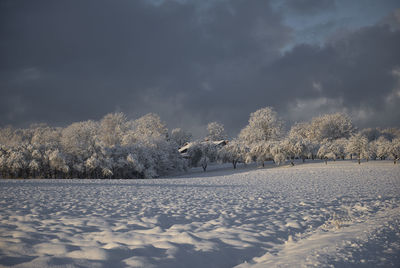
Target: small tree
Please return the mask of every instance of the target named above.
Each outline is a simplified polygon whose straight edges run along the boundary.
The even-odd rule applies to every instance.
[[[390,148],[390,154],[392,157],[394,161],[394,164],[396,164],[399,158],[400,154],[400,138],[397,138],[392,140]]]
[[[369,146],[368,146],[369,151],[369,155],[371,159],[376,160],[377,156],[378,145],[376,140],[369,142]]]
[[[216,141],[223,140],[227,138],[224,127],[223,125],[217,122],[210,122],[207,127],[208,133],[207,140],[212,141]]]
[[[264,166],[264,162],[268,160],[273,158],[273,157],[270,151],[273,144],[271,142],[265,141],[259,141],[259,142],[251,144],[251,146],[249,149],[248,155],[249,159],[253,160],[253,159],[260,163],[262,163],[263,168]]]
[[[278,153],[274,155],[274,162],[277,164],[275,165],[280,165],[286,161],[286,156],[282,153]]]
[[[303,162],[305,162],[305,159],[308,158],[314,159],[317,154],[319,147],[319,143],[315,141],[313,142],[310,137],[310,133],[311,125],[310,123],[296,123],[296,124],[292,126],[289,132],[288,139],[289,139],[296,142],[296,146],[298,147],[299,153],[301,157]]]
[[[202,167],[204,172],[206,170],[209,162],[214,162],[217,158],[217,148],[215,144],[211,142],[195,142],[193,143],[192,143],[188,150],[188,154],[190,159],[191,159],[191,166],[197,166],[199,163]]]
[[[11,172],[10,173],[15,177],[20,177],[25,175],[25,172],[24,172],[27,168],[29,164],[23,151],[22,148],[11,148],[9,155],[8,153],[8,158],[6,163]]]
[[[40,170],[40,166],[38,162],[34,159],[30,161],[29,166],[30,174],[33,178],[37,178],[36,177]]]
[[[346,151],[350,154],[354,154],[356,155],[358,159],[358,163],[360,164],[362,158],[369,158],[368,146],[368,142],[367,138],[358,133],[359,134],[354,135],[350,138],[346,147]]]
[[[231,141],[226,145],[219,150],[218,155],[219,159],[221,159],[224,163],[229,162],[233,163],[233,168],[236,169],[237,163],[240,162],[244,162],[246,157],[247,152],[248,154],[248,149],[243,142],[240,141],[236,139]]]
[[[97,154],[95,153],[85,161],[85,167],[88,172],[87,173],[88,177],[91,178],[98,178],[98,174],[97,171],[101,168],[101,164]]]
[[[346,155],[346,148],[348,141],[348,140],[344,138],[340,138],[333,141],[331,146],[332,146],[331,150],[335,155],[335,157],[344,160]]]
[[[376,156],[382,160],[387,159],[385,158],[389,157],[391,148],[391,142],[382,136],[381,138],[380,136],[376,142]]]
[[[331,159],[334,158],[335,160],[336,156],[332,153],[331,148],[331,143],[330,143],[326,141],[320,147],[317,153],[317,156],[325,161],[325,164],[327,164],[327,161],[330,157]],[[332,157],[333,156],[335,157]]]
[[[292,166],[294,166],[294,160],[295,158],[300,156],[302,152],[302,148],[301,144],[294,139],[286,138],[288,139],[283,140],[280,144],[283,150],[286,154],[289,159]]]
[[[273,157],[274,161],[276,165],[279,165],[285,162],[286,160],[286,152],[285,152],[283,147],[279,144],[281,143],[276,142],[271,148],[271,153]]]

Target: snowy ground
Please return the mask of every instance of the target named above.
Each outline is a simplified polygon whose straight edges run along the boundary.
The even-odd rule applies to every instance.
[[[274,167],[270,165],[263,169],[244,167],[234,172],[230,169],[215,170],[203,174],[197,172],[173,178],[148,180],[0,180],[0,266],[33,267],[203,267],[291,267],[295,266],[340,267],[400,267],[400,166],[387,161],[372,161],[359,165],[349,161],[324,164],[320,162],[288,167]]]

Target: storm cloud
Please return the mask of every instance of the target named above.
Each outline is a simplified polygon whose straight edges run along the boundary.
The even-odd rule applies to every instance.
[[[218,121],[224,124],[231,135],[235,135],[246,123],[249,113],[266,106],[273,106],[284,119],[291,123],[326,112],[347,111],[360,127],[399,126],[400,86],[400,31],[382,20],[378,23],[366,20],[365,25],[356,28],[342,29],[320,43],[297,43],[296,29],[287,22],[285,10],[273,8],[277,1],[144,1],[1,1],[0,6],[0,125],[26,126],[34,122],[47,122],[54,125],[65,125],[75,121],[100,118],[107,113],[121,111],[134,118],[150,112],[158,113],[170,126],[188,129],[196,135],[202,135],[208,122]],[[307,13],[322,16],[326,10],[337,7],[333,1],[322,1],[318,7],[307,1],[291,3],[291,12]]]

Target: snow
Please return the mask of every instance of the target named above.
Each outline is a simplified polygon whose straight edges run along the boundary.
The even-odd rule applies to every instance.
[[[236,170],[214,166],[206,173],[188,173],[171,178],[144,180],[0,180],[0,266],[27,267],[233,267],[286,267],[301,266],[332,267],[343,266],[349,267],[368,266],[400,267],[400,165],[395,165],[390,161],[376,161],[364,162],[360,165],[351,161],[337,161],[326,164],[320,162],[298,163],[293,167],[286,166],[276,167],[270,164],[263,168],[241,166]]]

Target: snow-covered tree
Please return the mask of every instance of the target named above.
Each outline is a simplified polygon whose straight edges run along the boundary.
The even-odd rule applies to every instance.
[[[227,138],[224,127],[223,125],[217,122],[210,122],[207,127],[208,132],[207,139],[207,140],[211,141],[215,141],[224,140]]]
[[[136,172],[140,174],[141,173],[145,170],[143,163],[141,163],[140,158],[138,154],[134,152],[132,152],[128,154],[127,158],[127,162],[131,169],[135,170]]]
[[[280,164],[285,163],[286,159],[285,153],[284,155],[282,152],[279,152],[275,154],[274,157],[274,162],[278,165],[282,165]]]
[[[40,147],[41,146],[47,149],[56,149],[59,147],[61,134],[61,128],[56,128],[50,127],[46,125],[37,125],[32,131],[32,135],[31,144],[36,147]]]
[[[342,138],[334,140],[333,140],[331,144],[331,150],[333,154],[334,154],[336,158],[340,158],[343,160],[345,159],[346,155],[346,148],[348,141],[346,138]]]
[[[172,130],[171,133],[170,139],[178,145],[178,149],[179,148],[183,146],[191,140],[192,136],[192,134],[183,130],[180,128],[176,128]]]
[[[288,135],[288,139],[296,142],[298,147],[300,147],[300,155],[303,161],[304,162],[306,158],[309,158],[314,159],[317,154],[318,151],[320,146],[319,142],[314,141],[310,138],[310,134],[311,124],[302,122],[304,123],[297,123],[291,127],[291,128]]]
[[[278,118],[277,114],[271,107],[268,107],[257,110],[256,112],[250,114],[248,124],[245,128],[241,130],[239,135],[239,139],[249,144],[255,143],[263,141],[273,141],[277,140],[282,136],[283,130],[283,125],[282,121]]]
[[[107,114],[100,122],[89,121],[74,123],[65,128],[56,128],[41,124],[32,126],[27,129],[18,129],[8,128],[0,129],[0,169],[2,177],[40,177],[47,178],[51,177],[64,178],[150,178],[162,175],[173,170],[183,170],[186,166],[185,161],[177,150],[177,144],[168,137],[168,129],[156,114],[148,114],[136,120],[128,121],[123,113]]]
[[[10,152],[6,161],[7,166],[9,169],[11,174],[15,177],[26,177],[27,175],[27,170],[29,163],[24,152],[22,147],[16,148],[15,147],[10,150]]]
[[[87,121],[81,122],[74,123],[62,130],[60,142],[64,152],[75,156],[82,160],[87,159],[95,150],[96,140],[97,136],[98,124],[93,121]],[[109,140],[109,144],[114,143]],[[105,135],[104,133],[101,135]]]
[[[270,153],[272,143],[278,141],[283,135],[283,123],[278,117],[276,112],[270,107],[266,107],[258,110],[255,112],[250,114],[248,125],[240,131],[238,138],[242,142],[249,148],[249,152],[246,158],[246,162],[250,162],[254,160],[258,161],[262,163],[266,160],[273,157],[273,154]]]
[[[153,113],[149,113],[132,122],[131,124],[131,128],[135,131],[136,134],[138,139],[157,138],[162,138],[166,139],[168,136],[168,130],[165,123],[162,121],[158,115]]]
[[[346,150],[349,154],[358,156],[357,157],[359,165],[361,160],[362,159],[368,159],[369,157],[368,142],[367,138],[362,135],[359,133],[357,134],[352,136],[349,140],[346,147]]]
[[[98,155],[95,153],[94,153],[86,160],[84,164],[89,176],[92,178],[98,178],[98,172],[101,168],[101,163],[99,159],[98,160]]]
[[[5,177],[7,176],[8,166],[7,164],[8,154],[7,150],[6,150],[4,145],[0,145],[0,176],[4,178]]]
[[[225,162],[230,162],[233,164],[233,168],[236,169],[237,163],[240,162],[244,162],[246,157],[246,154],[248,151],[244,143],[236,139],[235,140],[229,141],[227,145],[223,146],[218,152],[218,158],[222,160],[222,162],[227,163]]]
[[[33,158],[30,162],[28,167],[30,172],[29,172],[32,177],[35,178],[37,177],[37,175],[40,171],[40,165],[38,161],[34,159]]]
[[[400,129],[398,128],[388,128],[381,130],[381,135],[387,139],[387,140],[392,141],[393,139],[400,138]]]
[[[294,165],[294,159],[301,156],[303,148],[302,149],[301,143],[297,142],[297,140],[288,138],[286,138],[280,142],[281,150],[289,159],[292,166]]]
[[[353,128],[352,122],[349,116],[343,113],[336,113],[334,114],[328,114],[313,118],[311,122],[310,128],[308,134],[308,138],[314,141],[322,142],[324,140],[332,141],[337,139],[344,138],[348,138],[352,135],[354,131],[354,126]]]
[[[297,139],[295,140],[304,139],[309,139],[310,134],[311,124],[309,123],[303,122],[299,122],[301,123],[295,123],[290,129],[288,136],[291,139]]]
[[[335,161],[337,157],[336,152],[335,154],[335,149],[332,142],[326,141],[324,142],[323,142],[319,149],[317,153],[317,156],[325,161],[325,164],[327,164],[327,161],[330,159]]]
[[[272,158],[278,164],[294,158],[313,158],[317,153],[324,158],[344,158],[345,152],[357,155],[359,159],[373,157],[385,158],[390,157],[397,161],[399,154],[400,131],[396,129],[368,129],[361,132],[371,138],[376,138],[368,144],[368,140],[360,134],[352,136],[348,144],[346,139],[353,131],[351,121],[346,115],[340,114],[326,115],[315,118],[310,122],[294,124],[287,137],[283,140],[282,122],[272,108],[267,107],[250,114],[248,125],[241,131],[237,139],[220,148],[214,140],[226,139],[222,124],[211,122],[208,127],[209,132],[208,141],[197,141],[190,145],[184,159],[177,149],[190,140],[191,135],[179,129],[174,129],[169,137],[166,125],[157,114],[148,114],[136,120],[128,120],[123,113],[108,114],[99,121],[89,121],[73,123],[65,128],[53,127],[43,124],[37,124],[25,129],[15,129],[11,127],[0,128],[0,171],[2,177],[83,178],[151,178],[164,175],[174,170],[184,170],[188,165],[193,166],[201,165],[205,171],[209,163],[219,159],[225,162],[232,162],[235,169],[237,162],[246,162],[257,161],[261,163]]]
[[[58,149],[54,150],[49,150],[48,153],[49,164],[51,169],[53,170],[54,178],[57,178],[58,176],[62,176],[69,171],[69,167],[66,160],[65,155],[61,153]]]
[[[270,151],[273,144],[272,142],[262,141],[259,142],[251,144],[251,146],[246,156],[247,161],[245,162],[251,162],[254,160],[262,164],[263,168],[264,166],[264,162],[269,160],[273,158],[273,157]]]
[[[213,142],[203,141],[197,141],[192,143],[191,144],[191,145],[188,149],[188,154],[190,161],[190,165],[192,166],[196,166],[201,165],[204,171],[206,171],[209,162],[213,162],[217,159],[218,153],[217,147]]]
[[[128,130],[124,133],[122,141],[122,146],[129,146],[138,143],[151,143],[151,140],[157,140],[161,139],[165,140],[168,139],[168,130],[165,123],[161,121],[160,117],[157,114],[150,113],[143,116],[138,119],[128,122]]]
[[[154,141],[153,145],[149,148],[153,150],[152,154],[155,162],[155,167],[154,167],[157,172],[158,176],[160,175],[164,175],[173,170],[179,171],[184,169],[184,163],[182,158],[180,154],[176,148],[175,145],[169,142],[164,139],[160,139],[155,141]],[[215,161],[215,155],[211,160]]]
[[[400,155],[400,138],[397,138],[393,139],[390,145],[390,151],[389,149],[390,155],[393,159],[394,160],[394,164],[396,164],[399,159]]]
[[[368,148],[369,152],[369,157],[374,160],[376,160],[377,156],[378,147],[377,140],[376,140],[369,142]]]
[[[20,134],[19,136],[18,130],[17,130],[10,126],[7,126],[7,127],[0,129],[0,145],[8,146],[12,147],[16,147],[22,144],[23,140],[23,139]]]
[[[386,139],[386,138],[382,136],[380,137],[379,137],[375,144],[376,144],[376,153],[377,157],[383,160],[390,156],[390,152],[391,142]]]
[[[280,142],[274,142],[271,147],[270,151],[273,157],[273,159],[276,165],[280,165],[286,161],[287,156],[283,146],[281,146]]]
[[[322,142],[317,154],[318,157],[325,160],[325,164],[329,158],[330,159],[336,161],[336,159],[340,158],[344,161],[347,152],[346,149],[347,143],[348,145],[348,140],[344,138],[340,138],[342,139],[337,139],[332,141],[326,140]]]
[[[368,140],[370,142],[377,140],[378,138],[382,136],[380,129],[376,128],[365,128],[367,129],[363,129],[360,131],[361,135],[365,136]]]
[[[100,123],[99,135],[99,140],[107,147],[111,147],[118,146],[121,144],[123,136],[127,129],[127,121],[126,116],[122,113],[111,113],[104,116]]]

